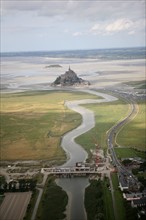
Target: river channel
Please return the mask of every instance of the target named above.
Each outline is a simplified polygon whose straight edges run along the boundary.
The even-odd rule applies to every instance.
[[[75,101],[67,101],[65,104],[67,107],[81,114],[82,116],[82,122],[80,126],[73,130],[67,133],[63,136],[61,145],[62,147],[65,151],[67,155],[68,160],[67,161],[62,167],[70,167],[75,166],[76,162],[84,162],[88,156],[87,152],[78,144],[75,142],[75,138],[88,131],[94,127],[95,125],[94,113],[91,111],[79,105],[82,105],[80,104],[99,103],[106,102],[115,101],[118,99],[108,94],[101,93],[91,90],[80,90],[80,91],[96,95],[102,97],[101,99],[87,99]],[[69,200],[66,211],[66,220],[87,220],[86,212],[84,206],[84,195],[85,189],[89,183],[88,178],[86,177],[76,177],[72,178],[61,178],[56,180],[57,184],[63,188],[63,189],[68,195]]]

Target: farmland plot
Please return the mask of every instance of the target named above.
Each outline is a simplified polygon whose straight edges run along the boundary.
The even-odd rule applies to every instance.
[[[5,220],[23,220],[24,217],[27,209],[27,207],[29,203],[31,196],[32,193],[30,192],[22,192],[18,193],[5,193],[5,197],[0,207],[0,219]]]

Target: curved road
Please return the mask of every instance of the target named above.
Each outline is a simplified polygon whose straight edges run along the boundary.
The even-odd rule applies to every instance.
[[[114,143],[116,138],[116,134],[121,128],[132,120],[137,114],[139,110],[138,107],[137,103],[133,102],[135,101],[131,99],[127,97],[128,98],[122,97],[123,98],[130,104],[131,108],[130,112],[128,114],[124,119],[117,123],[109,130],[107,135],[108,147],[110,149],[113,160],[113,164],[118,168],[125,173],[129,175],[129,174],[131,175],[128,170],[124,167],[122,165],[117,158],[116,154],[115,153],[113,143]]]

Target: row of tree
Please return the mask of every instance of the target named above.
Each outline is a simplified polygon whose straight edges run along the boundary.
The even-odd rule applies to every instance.
[[[9,192],[20,192],[31,191],[35,190],[36,186],[36,183],[37,181],[33,179],[21,179],[17,181],[13,180],[8,183],[4,181],[1,181],[0,184],[0,193]]]
[[[95,219],[101,220],[105,220],[104,211],[104,204],[103,195],[102,184],[101,180],[92,180],[90,185],[86,188],[85,193],[85,207],[87,214],[87,219],[90,220],[97,220]]]

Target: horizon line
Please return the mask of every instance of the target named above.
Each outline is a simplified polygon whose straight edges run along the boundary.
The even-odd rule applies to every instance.
[[[92,48],[76,49],[67,49],[51,50],[26,50],[26,51],[24,50],[20,51],[22,50],[18,51],[0,51],[0,54],[9,53],[24,53],[39,52],[54,52],[69,51],[82,51],[95,50],[99,50],[114,49],[125,49],[140,48],[146,48],[146,46],[133,46],[129,47],[115,47],[99,48]]]

